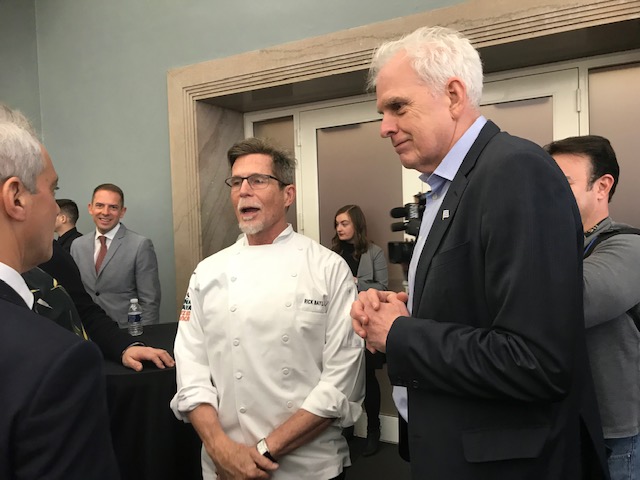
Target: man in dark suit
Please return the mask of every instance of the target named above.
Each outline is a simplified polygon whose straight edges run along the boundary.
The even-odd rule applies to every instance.
[[[110,438],[101,354],[95,345],[81,339],[31,311],[36,300],[19,274],[50,258],[55,218],[59,211],[53,194],[57,186],[57,174],[46,151],[27,130],[11,122],[1,121],[0,126],[0,256],[0,382],[3,393],[0,397],[0,478],[25,479],[115,479],[119,478]]]
[[[58,235],[58,243],[68,252],[70,252],[71,245],[74,240],[82,236],[82,234],[77,230],[76,225],[79,215],[77,204],[73,201],[69,199],[57,199],[56,201],[60,209],[60,212],[56,220],[55,231]]]
[[[142,309],[143,324],[159,324],[159,311],[161,294],[156,254],[151,240],[146,238],[127,228],[120,221],[126,211],[124,204],[124,194],[118,186],[111,184],[102,184],[95,188],[88,208],[97,229],[84,235],[73,243],[71,253],[80,271],[85,288],[96,303],[105,310],[110,317],[119,323],[122,328],[126,327],[129,303],[132,298],[137,298]]]
[[[390,138],[403,166],[419,171],[430,190],[409,272],[410,294],[372,291],[361,293],[352,310],[354,328],[372,350],[386,351],[389,377],[395,386],[394,399],[409,428],[401,428],[401,446],[408,447],[413,478],[434,480],[501,479],[599,479],[608,477],[596,401],[585,346],[582,305],[582,234],[579,213],[566,181],[552,159],[539,146],[507,134],[480,115],[478,108],[482,91],[482,69],[479,55],[466,38],[449,28],[422,28],[401,40],[383,45],[374,56],[370,79],[376,90],[378,110],[382,113],[381,135]]]

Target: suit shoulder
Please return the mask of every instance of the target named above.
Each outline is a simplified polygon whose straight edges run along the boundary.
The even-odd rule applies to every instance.
[[[374,257],[382,253],[383,253],[383,251],[381,247],[373,243],[370,243],[369,246],[368,251],[372,257]]]
[[[491,165],[490,169],[503,169],[507,171],[517,170],[524,174],[524,171],[535,172],[545,171],[550,172],[555,176],[564,180],[564,176],[554,160],[538,145],[528,140],[512,135],[506,132],[500,132],[489,141],[482,155],[482,164],[487,165]]]
[[[3,345],[0,350],[18,352],[30,352],[36,358],[45,355],[56,356],[75,346],[85,343],[95,347],[92,343],[84,340],[64,329],[52,321],[25,308],[0,300],[0,312],[2,312],[3,320],[0,324],[0,336]]]
[[[146,237],[133,230],[129,229],[122,224],[121,223],[120,231],[115,235],[127,239],[134,239],[141,242],[149,239]]]
[[[93,231],[88,233],[82,234],[75,239],[72,244],[72,246],[75,244],[92,243],[94,240],[95,236],[95,232]]]

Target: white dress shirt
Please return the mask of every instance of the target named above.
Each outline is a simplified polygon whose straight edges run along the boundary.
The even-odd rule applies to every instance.
[[[97,229],[95,230],[94,245],[94,265],[97,261],[98,256],[101,248],[101,243],[98,237],[105,236],[106,238],[106,242],[107,252],[111,244],[111,243],[120,227],[121,223],[118,223],[113,229],[108,232],[104,234],[100,233]]]
[[[250,445],[265,437],[301,408],[320,417],[337,419],[330,427],[309,443],[278,459],[280,468],[271,475],[273,480],[326,479],[335,477],[350,463],[348,446],[341,434],[341,427],[352,425],[361,414],[364,395],[364,357],[363,342],[351,328],[350,309],[357,293],[350,270],[341,257],[308,238],[295,233],[289,225],[271,245],[249,246],[244,235],[232,246],[202,261],[192,276],[176,339],[174,351],[177,365],[177,392],[170,405],[178,418],[186,419],[186,414],[203,402],[216,407],[222,428],[235,441]],[[214,464],[203,448],[202,459],[204,480],[216,477]]]
[[[4,263],[0,262],[0,280],[4,281],[8,285],[21,296],[29,308],[32,309],[34,302],[34,297],[32,293],[21,275],[15,270]]]

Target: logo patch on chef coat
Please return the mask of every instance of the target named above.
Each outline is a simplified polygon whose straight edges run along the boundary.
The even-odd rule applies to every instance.
[[[184,300],[181,312],[179,317],[179,321],[189,321],[191,312],[191,301],[189,295],[189,293],[187,293]]]

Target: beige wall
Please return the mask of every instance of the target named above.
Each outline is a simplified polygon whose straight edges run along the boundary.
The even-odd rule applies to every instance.
[[[613,219],[619,222],[628,223],[640,228],[639,189],[640,175],[640,98],[638,91],[640,85],[640,64],[592,70],[589,74],[589,133],[606,137],[610,140],[615,151],[620,167],[620,179],[610,207],[610,212]]]

